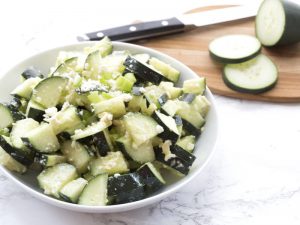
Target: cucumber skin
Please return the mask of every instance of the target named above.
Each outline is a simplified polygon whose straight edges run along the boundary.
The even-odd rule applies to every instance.
[[[283,45],[287,45],[296,43],[300,41],[300,29],[299,31],[300,23],[300,4],[297,4],[288,0],[282,0],[281,3],[284,9],[285,13],[285,25],[283,33],[281,37],[278,42],[271,46],[264,46],[268,47],[273,47]],[[255,28],[256,37],[258,37],[257,31]],[[256,19],[256,23],[258,22]],[[256,93],[260,93],[262,92],[258,92]],[[259,10],[258,13],[259,15]]]
[[[28,166],[32,164],[34,160],[34,155],[29,155],[25,154],[19,150],[20,149],[15,148],[8,143],[7,142],[1,135],[0,137],[0,145],[4,151],[8,153],[12,158],[23,165]]]
[[[278,77],[277,80],[275,82],[268,86],[263,88],[257,89],[249,89],[238,86],[231,83],[227,78],[225,74],[224,69],[223,70],[222,77],[224,82],[226,85],[226,86],[235,91],[247,94],[260,94],[264,92],[268,91],[275,87],[276,84],[278,80]]]
[[[284,8],[286,19],[284,31],[283,35],[279,41],[277,45],[281,45],[292,44],[300,41],[300,29],[299,31],[300,23],[300,5],[287,0],[283,0],[282,3]]]
[[[249,55],[249,56],[237,59],[231,59],[220,57],[214,54],[213,52],[209,51],[210,56],[214,61],[224,64],[235,64],[244,62],[249,60],[259,55],[261,52],[262,47],[260,47],[260,49],[256,52],[251,55]]]

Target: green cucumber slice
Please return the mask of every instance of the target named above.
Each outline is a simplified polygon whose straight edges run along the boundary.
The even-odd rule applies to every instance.
[[[209,47],[209,51],[210,55],[215,61],[226,64],[231,63],[239,63],[244,62],[253,58],[258,55],[261,51],[261,44],[258,39],[252,36],[248,35],[235,34],[233,35],[227,35],[219,37],[210,42]]]
[[[275,64],[265,55],[259,55],[259,56],[249,61],[239,64],[229,64],[224,67],[223,74],[223,79],[225,83],[228,87],[232,89],[240,92],[258,94],[269,90],[273,88],[276,84],[278,77],[278,71]]]

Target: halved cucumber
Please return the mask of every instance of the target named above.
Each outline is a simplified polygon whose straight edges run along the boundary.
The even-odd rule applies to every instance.
[[[60,99],[65,87],[66,87],[68,80],[69,79],[57,76],[52,76],[54,77],[50,77],[43,80],[34,88],[33,93],[31,99],[36,102],[40,104],[46,108],[54,107],[55,106],[59,103]]]
[[[248,35],[241,35],[238,34],[234,35],[228,35],[222,36],[213,40],[209,45],[209,49],[210,55],[213,59],[219,62],[227,64],[230,63],[240,63],[251,59],[258,55],[261,51],[261,44],[258,39],[252,36]]]
[[[295,2],[297,1],[277,0],[265,0],[261,5],[256,18],[256,36],[264,46],[271,46],[289,44],[295,43],[300,41],[300,33],[299,29],[300,25],[300,5]]]
[[[230,88],[237,91],[247,93],[252,93],[256,94],[264,92],[269,90],[273,88],[276,84],[278,77],[278,72],[276,66],[267,56],[263,55],[259,55],[259,56],[253,59],[243,63],[239,64],[229,64],[224,67],[223,74],[223,79],[226,85]]]

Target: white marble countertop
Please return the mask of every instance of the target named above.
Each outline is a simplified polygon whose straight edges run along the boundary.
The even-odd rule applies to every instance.
[[[37,224],[50,225],[70,224],[75,225],[126,225],[154,225],[158,224],[199,225],[245,225],[252,224],[265,225],[300,224],[300,218],[299,210],[300,204],[300,104],[278,104],[248,101],[215,96],[220,118],[220,134],[216,153],[210,163],[196,179],[178,192],[162,201],[149,207],[127,212],[111,214],[86,214],[69,211],[49,205],[34,198],[10,181],[0,171],[0,225],[33,225]],[[117,24],[118,20],[110,15],[118,15],[114,10],[129,21],[140,17],[145,13],[141,9],[149,8],[153,10],[159,7],[156,1],[145,1],[143,6],[137,1],[126,1],[127,4],[114,1],[102,6],[96,1],[86,1],[85,6],[81,6],[80,2],[69,3],[61,1],[21,1],[13,0],[6,4],[0,3],[3,12],[0,16],[1,37],[2,41],[0,45],[0,72],[2,73],[21,58],[38,51],[62,43],[58,33],[45,39],[46,35],[53,31],[68,27],[68,22],[84,20],[89,14],[99,13],[99,19],[103,13],[113,19],[111,24]],[[197,6],[197,1],[192,1],[188,4],[178,0],[178,5],[171,4],[172,0],[166,2],[161,10],[165,9],[167,16],[184,11],[193,4]],[[135,13],[120,9],[131,3],[131,8]],[[114,4],[120,4],[117,10]],[[80,29],[83,23],[77,23]],[[108,9],[115,13],[107,13]],[[106,25],[102,20],[99,24]],[[204,0],[204,5],[209,2]]]

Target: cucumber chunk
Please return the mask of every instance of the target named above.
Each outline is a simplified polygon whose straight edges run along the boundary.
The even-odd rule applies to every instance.
[[[161,81],[166,79],[162,74],[151,68],[146,64],[144,64],[140,62],[134,58],[128,56],[125,61],[124,64],[125,65],[127,70],[133,73],[139,78],[142,80],[151,82],[155,84],[159,84]]]
[[[46,108],[48,108],[56,106],[59,102],[63,92],[67,84],[68,80],[69,79],[61,77],[55,76],[54,77],[50,77],[43,80],[33,89],[33,93],[31,99],[36,102],[40,104]]]
[[[26,166],[23,165],[17,161],[10,155],[1,147],[0,148],[0,165],[4,166],[6,168],[11,171],[14,171],[20,173],[25,173],[27,169]]]
[[[165,181],[159,171],[152,163],[148,162],[139,168],[136,173],[140,176],[142,183],[145,184],[145,189],[147,194],[149,194],[153,193],[163,187],[166,182]]]
[[[126,129],[129,133],[135,145],[138,146],[154,137],[163,131],[163,130],[157,123],[153,118],[144,115],[140,113],[130,113],[132,112],[125,114],[124,119]]]
[[[33,78],[30,78],[26,80],[15,88],[11,93],[11,95],[21,98],[30,99],[30,98],[32,94],[33,90],[36,86],[41,80],[41,78],[37,77]]]
[[[107,187],[108,175],[106,174],[100,174],[89,181],[87,185],[86,185],[79,198],[78,204],[84,205],[95,206],[103,206],[107,204]]]
[[[108,182],[108,197],[111,203],[115,203],[117,204],[131,202],[139,200],[145,197],[144,185],[140,179],[139,175],[135,173],[129,173],[131,174],[116,175],[109,177]]]
[[[12,130],[10,134],[10,138],[11,142],[14,147],[24,151],[24,153],[31,154],[29,155],[33,154],[32,150],[26,147],[21,138],[25,136],[26,136],[27,133],[36,128],[39,127],[39,123],[36,121],[30,118],[28,118],[26,119],[20,120],[15,123],[14,124]]]
[[[162,145],[161,149],[160,147],[155,147],[154,149],[156,157],[156,160],[168,167],[170,167],[178,172],[186,175],[189,171],[190,167],[193,163],[195,159],[196,159],[194,155],[186,151],[179,146],[177,145],[169,145],[167,141]]]
[[[259,56],[249,61],[239,64],[229,64],[224,67],[223,74],[223,79],[225,83],[228,87],[232,89],[240,92],[258,94],[269,90],[273,88],[276,84],[278,77],[278,71],[275,65],[267,56],[263,55],[259,55]]]
[[[203,95],[206,88],[206,78],[202,77],[200,78],[192,79],[184,81],[183,85],[183,89],[182,87],[184,93],[191,93],[196,94]]]
[[[107,152],[113,150],[113,148],[107,127],[111,126],[111,120],[107,120],[106,122],[101,121],[94,123],[82,130],[76,130],[74,135],[71,138],[85,145],[86,145],[96,152],[96,151],[102,156],[106,156]]]
[[[65,163],[67,160],[65,156],[56,154],[43,154],[39,153],[37,154],[36,155],[36,161],[40,164],[45,167],[48,167],[56,165],[56,164]]]
[[[61,198],[68,202],[77,203],[78,200],[80,195],[87,184],[89,182],[81,177],[68,183],[60,190],[59,194]]]
[[[87,172],[89,163],[92,157],[89,154],[87,150],[84,146],[77,142],[68,140],[61,144],[61,149],[62,153],[66,156],[68,163],[69,163],[75,166],[79,174],[81,174]]]
[[[112,43],[108,37],[104,37],[93,46],[89,47],[87,47],[83,50],[88,54],[97,51],[100,53],[101,57],[104,57],[112,53],[113,47]]]
[[[27,118],[31,118],[39,122],[40,122],[44,119],[43,115],[45,114],[45,108],[41,105],[31,100],[30,100],[27,105],[26,112],[26,116]]]
[[[100,103],[93,104],[93,108],[94,108],[96,114],[99,114],[104,112],[108,112],[112,114],[113,114],[114,117],[120,117],[126,114],[126,109],[125,104],[123,99],[119,97],[114,97],[116,98],[113,98],[99,102]]]
[[[179,79],[180,75],[180,72],[168,64],[154,57],[151,57],[149,60],[149,64],[153,66],[156,70],[160,71],[168,80],[172,80],[171,81],[176,83]]]
[[[155,155],[153,149],[152,142],[150,141],[145,142],[137,147],[133,146],[131,141],[129,137],[128,137],[125,136],[118,139],[117,139],[116,143],[119,148],[124,154],[126,157],[135,161],[141,163],[151,162],[155,160]]]
[[[176,145],[180,146],[183,149],[191,153],[192,153],[195,147],[196,139],[197,138],[193,135],[191,135],[183,137],[176,142]]]
[[[62,132],[66,132],[70,134],[74,134],[75,130],[83,128],[84,126],[79,115],[76,107],[70,105],[70,106],[65,108],[58,112],[48,120],[49,123],[52,127],[55,134],[58,134]]]
[[[44,191],[45,194],[54,196],[55,197],[59,198],[59,192],[61,188],[69,182],[77,178],[78,176],[76,170],[76,168],[72,165],[66,163],[62,163],[56,165],[52,167],[50,167],[42,171],[37,177],[38,182],[40,186]]]
[[[92,175],[95,176],[99,174],[105,174],[112,175],[116,173],[125,173],[129,171],[129,169],[126,161],[123,155],[120,151],[115,151],[117,152],[109,152],[106,156],[95,159],[92,160],[90,164],[90,170]]]
[[[22,139],[25,145],[32,149],[41,153],[52,153],[57,151],[60,147],[60,145],[56,136],[54,132],[53,131],[52,126],[49,124],[43,123],[45,124],[42,124],[38,127],[32,130],[27,134],[26,133],[26,137],[22,137]]]
[[[164,114],[158,111],[155,111],[152,116],[157,123],[162,127],[164,131],[157,136],[161,137],[164,140],[170,140],[175,143],[179,137],[180,135],[175,120],[171,117]]]
[[[0,124],[0,129],[6,128],[11,126],[14,121],[15,121],[12,114],[11,110],[7,107],[7,105],[0,103],[0,119],[1,117]]]
[[[34,159],[32,154],[28,154],[28,153],[21,149],[15,148],[11,143],[10,138],[2,135],[0,137],[0,147],[10,155],[13,159],[26,166],[27,165],[31,165]]]

